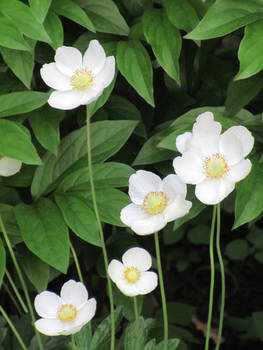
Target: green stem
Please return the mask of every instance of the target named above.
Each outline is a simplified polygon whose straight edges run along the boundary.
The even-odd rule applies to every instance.
[[[115,350],[115,329],[114,308],[114,304],[113,297],[112,286],[110,278],[108,274],[108,259],[105,242],[103,232],[102,226],[98,209],[96,199],[95,188],[93,178],[92,164],[91,143],[90,123],[90,119],[89,106],[87,105],[86,121],[87,127],[87,144],[88,156],[89,178],[90,182],[91,194],[93,204],[94,212],[96,217],[100,235],[100,240],[101,240],[104,263],[106,274],[108,288],[110,304],[111,324],[111,350]]]
[[[76,346],[75,341],[74,334],[71,335],[72,346],[72,350],[76,350]]]
[[[76,252],[75,251],[74,247],[71,242],[70,240],[70,247],[72,254],[74,260],[78,275],[79,279],[82,283],[84,283],[83,281],[83,277],[81,271],[79,263]]]
[[[24,292],[29,311],[32,321],[33,324],[36,321],[33,309],[28,292],[21,270],[15,256],[10,242],[3,223],[2,218],[0,215],[0,226],[7,246],[12,260],[14,265]],[[40,350],[44,350],[42,342],[40,336],[39,332],[37,331],[35,327],[34,328],[37,340],[39,347]]]
[[[3,316],[7,322],[10,327],[12,331],[16,337],[21,346],[21,347],[23,350],[27,350],[27,349],[22,339],[16,329],[14,325],[0,304],[0,310]]]
[[[12,293],[9,289],[5,282],[3,282],[3,286],[5,290],[14,304],[17,309],[17,310],[21,317],[23,315],[23,311],[20,307]]]
[[[218,334],[217,342],[215,350],[219,350],[220,346],[222,333],[223,325],[224,308],[225,304],[225,278],[224,265],[222,256],[220,248],[220,228],[221,224],[220,215],[220,204],[218,204],[217,207],[217,226],[216,245],[217,253],[220,267],[221,279],[221,299],[220,316]]]
[[[135,322],[136,324],[136,346],[135,350],[139,350],[139,339],[140,335],[139,328],[139,316],[137,300],[136,296],[133,297],[134,305]]]
[[[158,232],[155,232],[154,236],[155,240],[155,244],[157,261],[159,280],[161,293],[162,303],[163,314],[164,328],[164,345],[163,350],[167,350],[168,346],[168,321],[167,310],[165,294],[162,269],[161,263],[160,250]]]
[[[205,346],[205,350],[208,350],[209,347],[210,333],[212,316],[213,304],[214,289],[215,275],[214,252],[213,248],[214,240],[214,231],[215,227],[216,211],[216,206],[214,206],[213,209],[213,213],[211,226],[210,237],[210,244],[209,248],[210,254],[210,262],[211,272],[210,287],[209,306],[208,317],[207,326],[206,337]]]
[[[13,288],[13,290],[25,313],[28,313],[28,310],[23,300],[18,291],[12,278],[7,269],[6,270],[6,275],[12,288]]]

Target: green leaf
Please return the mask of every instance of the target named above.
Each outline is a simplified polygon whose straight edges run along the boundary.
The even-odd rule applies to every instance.
[[[29,0],[29,3],[31,8],[35,15],[40,21],[42,23],[44,20],[48,12],[52,0]]]
[[[230,259],[235,260],[242,260],[246,258],[249,254],[249,246],[246,240],[242,239],[236,239],[227,244],[224,251],[225,255],[229,257]]]
[[[27,164],[41,164],[41,161],[35,149],[35,148],[30,139],[30,136],[25,127],[23,127],[16,123],[8,120],[0,119],[0,154],[4,155],[8,157],[20,160]]]
[[[109,33],[120,35],[125,35],[126,37],[129,33],[129,28],[124,18],[120,13],[118,8],[115,3],[111,0],[88,0],[90,1],[82,0],[77,0],[80,6],[84,8],[91,19],[93,23],[96,30],[100,32]]]
[[[80,197],[76,194],[59,194],[55,195],[55,199],[57,204],[61,210],[65,220],[67,224],[74,233],[82,239],[89,243],[101,247],[101,242],[97,222],[96,218],[93,212],[86,203],[84,199]]]
[[[82,327],[80,331],[75,334],[75,339],[76,345],[78,350],[84,350],[88,349],[89,345],[91,341],[91,336],[92,338],[90,323],[88,323]]]
[[[257,73],[263,69],[263,61],[261,57],[262,50],[263,44],[263,20],[259,20],[254,23],[248,24],[245,28],[244,36],[240,44],[238,52],[238,56],[240,63],[240,68],[238,73],[235,78],[235,80],[247,78]]]
[[[50,10],[47,15],[45,19],[44,26],[46,31],[52,40],[52,44],[51,45],[54,50],[55,50],[59,47],[63,46],[64,39],[64,35],[63,26],[61,21],[59,17],[51,10]]]
[[[156,340],[154,339],[150,339],[152,340],[148,341],[143,350],[156,350],[155,344],[156,346]]]
[[[86,131],[86,127],[81,128],[81,129],[74,131],[65,137],[61,142],[59,146],[57,156],[50,153],[46,153],[43,158],[43,165],[37,168],[32,183],[31,192],[34,197],[38,197],[47,192],[54,183],[67,171],[72,167],[77,164],[78,161],[82,161],[83,166],[87,165],[87,160],[86,156],[87,152]],[[105,160],[117,152],[127,140],[136,126],[136,122],[132,121],[100,121],[91,124],[91,147],[93,162],[95,163],[100,162]]]
[[[3,278],[5,273],[6,261],[6,255],[4,246],[0,237],[0,287],[2,284]]]
[[[18,224],[21,230],[24,241],[29,250],[32,252],[45,262],[63,273],[67,272],[69,261],[69,239],[68,230],[61,213],[57,206],[50,200],[46,198],[42,198],[42,199],[30,205],[20,204],[15,207],[15,213]],[[30,218],[30,220],[25,220],[25,218]]]
[[[250,231],[246,237],[246,239],[258,249],[263,249],[263,230],[260,229],[256,227]]]
[[[4,60],[8,66],[12,71],[23,83],[28,89],[30,89],[31,81],[33,73],[34,63],[34,49],[30,52],[27,51],[15,50],[2,47],[1,46],[0,51]]]
[[[14,207],[10,205],[0,203],[0,214],[4,223],[4,225],[8,235],[11,236],[19,236],[21,235],[20,230],[18,226],[17,222],[15,218],[14,211]]]
[[[180,339],[168,339],[168,345],[167,350],[173,350],[177,349],[180,344]],[[164,341],[163,341],[156,346],[156,350],[163,350],[164,348]]]
[[[148,53],[140,41],[136,40],[132,40],[128,41],[119,41],[117,48],[117,56],[116,56],[118,68],[130,85],[132,85],[139,95],[143,97],[151,106],[154,106],[153,87],[153,74],[151,61]]]
[[[8,17],[6,17],[2,15],[0,15],[0,33],[5,33],[5,35],[0,35],[0,45],[11,49],[24,50],[30,50],[30,47],[26,41],[23,37],[22,34],[17,28],[14,21],[13,21]]]
[[[209,244],[210,234],[210,227],[201,224],[190,229],[187,233],[187,237],[190,242],[194,244]]]
[[[263,330],[262,326],[263,322],[263,312],[261,311],[257,311],[259,312],[253,312],[252,314],[252,318],[257,332],[258,336],[262,342],[263,340]]]
[[[2,95],[0,95],[0,118],[29,112],[38,108],[44,105],[47,101],[49,97],[49,93],[45,93],[34,91],[22,91],[20,92],[14,92]]]
[[[252,168],[249,174],[245,179],[240,182],[236,184],[236,191],[235,214],[235,221],[233,227],[235,229],[244,224],[253,220],[263,212],[263,203],[262,199],[263,187],[262,177],[263,173],[263,163],[257,163],[256,159],[252,159]]]
[[[79,24],[84,27],[93,32],[95,32],[95,29],[93,24],[88,16],[82,8],[74,2],[70,0],[53,0],[52,3],[52,9],[59,15],[61,15],[67,18],[68,18],[74,22]]]
[[[180,76],[179,59],[181,50],[182,42],[181,36],[179,30],[172,25],[168,20],[164,12],[163,11],[155,9],[144,11],[143,20],[143,27],[145,36],[147,41],[152,47],[154,53],[158,61],[162,67],[170,77],[176,80],[179,85],[180,83]]]
[[[6,16],[11,18],[16,24],[19,30],[23,32],[27,36],[33,39],[42,41],[50,43],[51,41],[42,24],[35,16],[32,10],[26,5],[22,2],[17,0],[1,0],[0,5],[0,11]]]
[[[137,349],[143,349],[144,346],[147,340],[147,336],[150,329],[151,328],[153,327],[155,320],[151,319],[143,320],[145,319],[141,316],[140,315],[139,322],[139,338],[138,345]],[[137,335],[136,325],[134,320],[134,322],[131,322],[125,330],[124,337],[124,350],[132,350],[136,349]]]
[[[210,6],[204,17],[195,29],[186,35],[185,37],[189,39],[196,39],[201,40],[214,38],[223,36],[234,31],[239,28],[246,25],[257,21],[263,18],[263,3],[259,0],[217,0],[214,4]]]

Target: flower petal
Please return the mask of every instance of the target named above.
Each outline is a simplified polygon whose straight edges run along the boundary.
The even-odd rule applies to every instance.
[[[251,133],[246,127],[242,126],[233,126],[226,130],[224,134],[228,134],[229,133],[233,135],[241,142],[243,150],[243,157],[247,156],[249,154],[253,147],[254,143],[254,138]]]
[[[66,328],[65,326],[66,329],[60,332],[59,335],[65,335],[65,336],[77,333],[78,332],[79,332],[84,325],[80,324],[82,325],[74,326],[69,324],[65,324]]]
[[[70,77],[73,75],[76,70],[82,69],[82,56],[81,52],[77,49],[73,47],[62,46],[56,50],[55,59],[55,63],[57,68],[61,73],[65,74]]]
[[[202,160],[195,154],[191,152],[186,152],[180,157],[176,157],[173,162],[174,170],[183,181],[190,184],[196,184],[201,182],[206,178],[205,174]]]
[[[133,231],[139,235],[146,235],[151,234],[160,230],[166,226],[167,222],[165,219],[163,214],[159,214],[155,215],[148,215],[145,219],[141,220],[137,220],[132,223],[131,228]]]
[[[162,181],[159,176],[151,172],[142,170],[138,170],[136,173],[131,175],[129,179],[129,195],[131,199],[135,204],[142,205],[145,197],[149,192],[160,191],[162,191],[163,187]]]
[[[148,215],[145,213],[143,211],[141,207],[141,206],[131,203],[123,208],[121,211],[120,216],[121,221],[126,225],[130,227],[132,227],[131,226],[135,220],[143,220],[148,218]]]
[[[99,73],[100,74],[96,75],[94,79],[95,81],[99,81],[104,87],[105,89],[111,83],[114,77],[115,71],[115,58],[112,56],[110,56],[106,58],[106,60],[105,64],[103,68]]]
[[[249,173],[251,169],[252,164],[251,164],[250,160],[246,159],[243,159],[238,163],[234,165],[229,168],[228,176],[233,182],[237,182],[245,178]]]
[[[48,291],[43,291],[35,297],[34,305],[37,312],[40,316],[46,318],[53,319],[57,318],[57,312],[61,305],[62,305],[62,301],[60,297],[56,294],[52,292]]]
[[[87,301],[87,303],[77,312],[77,316],[75,320],[76,325],[84,325],[90,321],[94,316],[96,311],[97,303],[95,298],[92,298]]]
[[[145,271],[147,270],[151,267],[152,263],[152,259],[150,254],[144,249],[143,248],[135,247],[136,248],[131,248],[129,249],[123,254],[122,259],[123,263],[125,267],[129,267],[133,266],[139,268],[137,269],[141,271]]]
[[[129,296],[137,296],[139,294],[134,284],[130,283],[129,283],[124,279],[120,280],[116,283],[117,286],[124,295]]]
[[[177,195],[181,195],[184,199],[185,198],[187,191],[186,185],[177,175],[171,174],[170,174],[163,179],[163,183],[164,193],[171,199],[177,196]]]
[[[125,269],[124,265],[119,261],[115,259],[113,259],[110,263],[108,267],[108,273],[113,282],[117,283],[118,280],[122,278],[124,273]]]
[[[236,164],[243,159],[243,148],[242,144],[238,138],[233,134],[235,133],[228,132],[224,132],[220,137],[219,146],[220,154],[224,156],[226,161],[229,167],[230,165]]]
[[[151,271],[145,271],[147,272],[142,272],[141,275],[140,279],[135,283],[135,287],[138,291],[138,294],[143,295],[147,294],[151,292],[157,287],[158,283],[158,278],[156,273]]]
[[[65,110],[68,110],[73,109],[81,105],[81,101],[84,96],[84,92],[85,91],[74,89],[70,91],[53,91],[48,100],[49,105],[54,108]]]
[[[186,200],[180,195],[179,195],[170,203],[168,204],[163,213],[164,216],[166,221],[169,222],[177,219],[184,216],[188,213],[192,206],[192,202]]]
[[[106,57],[105,52],[103,48],[99,43],[97,40],[91,40],[89,46],[84,55],[83,60],[83,65],[87,70],[91,70],[93,75],[97,75],[103,68],[105,64]]]
[[[70,280],[64,284],[61,289],[60,295],[63,300],[66,304],[71,304],[78,309],[79,308],[88,301],[88,292],[86,288],[82,282],[77,282],[73,280]]]
[[[235,184],[226,176],[220,179],[207,179],[203,181],[203,182],[197,185],[196,184],[195,193],[198,199],[205,204],[217,204],[223,200],[230,193],[234,190]]]
[[[190,132],[186,132],[182,134],[178,136],[177,135],[176,142],[176,146],[177,150],[181,153],[183,153],[189,150],[191,138],[192,138],[192,133]]]
[[[103,89],[94,89],[93,86],[88,88],[84,90],[83,91],[83,95],[80,101],[81,106],[82,105],[86,105],[89,104],[94,101],[98,99],[102,93],[103,91]]]
[[[4,157],[0,159],[0,176],[11,176],[19,172],[22,166],[22,162],[19,160],[14,159],[6,157]]]
[[[44,81],[49,87],[62,91],[68,91],[73,89],[73,87],[71,83],[70,77],[60,72],[57,68],[55,63],[51,63],[49,64],[44,64],[40,71],[41,76]]]
[[[60,320],[56,319],[47,319],[41,318],[35,322],[35,326],[36,328],[39,332],[48,336],[55,336],[59,335],[65,330],[65,326]]]

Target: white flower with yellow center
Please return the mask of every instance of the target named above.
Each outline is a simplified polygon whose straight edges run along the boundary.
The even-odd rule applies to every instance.
[[[178,150],[182,155],[174,159],[173,164],[175,171],[182,180],[187,183],[196,185],[195,194],[200,201],[206,204],[216,204],[220,202],[234,190],[235,183],[246,177],[250,171],[251,167],[251,163],[248,159],[244,159],[252,150],[254,142],[254,138],[247,128],[240,126],[235,126],[231,127],[221,134],[221,123],[215,122],[212,112],[207,112],[198,116],[193,126],[192,133],[186,132],[176,138],[176,146]]]
[[[115,259],[111,261],[108,267],[108,274],[112,280],[122,292],[124,294],[128,296],[134,296],[147,294],[154,290],[158,283],[157,273],[150,271],[146,271],[151,268],[152,262],[151,255],[144,249],[137,247],[128,249],[123,255],[122,258],[122,263]]]
[[[19,172],[22,166],[22,162],[19,160],[14,159],[6,157],[2,155],[0,155],[0,176],[5,176],[3,177],[11,176]]]
[[[62,46],[56,50],[55,59],[55,63],[44,64],[40,71],[41,77],[47,85],[56,90],[50,95],[48,102],[52,107],[59,109],[67,110],[75,108],[81,105],[85,105],[89,104],[98,98],[106,87],[111,83],[114,77],[115,69],[115,58],[112,56],[106,57],[104,49],[97,40],[92,40],[83,57],[80,51],[73,47]]]
[[[165,227],[167,223],[183,216],[187,214],[191,207],[192,203],[186,200],[186,184],[180,180],[178,176],[171,174],[167,176],[162,180],[159,176],[149,171],[139,170],[129,178],[129,195],[133,203],[128,205],[122,209],[120,217],[122,222],[128,226],[136,233],[140,235],[147,235],[158,231]]]
[[[34,302],[36,311],[42,317],[34,323],[39,332],[49,336],[68,335],[76,333],[87,323],[94,317],[96,309],[96,300],[93,298],[88,300],[88,292],[83,283],[70,280],[63,285],[59,296],[51,291],[44,291],[37,295]]]

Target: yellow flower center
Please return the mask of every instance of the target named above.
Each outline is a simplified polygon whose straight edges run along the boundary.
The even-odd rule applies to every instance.
[[[229,170],[228,166],[223,156],[222,156],[217,153],[210,157],[206,157],[204,165],[205,173],[206,171],[207,177],[209,177],[215,179],[219,178],[226,174]]]
[[[59,319],[63,322],[71,321],[75,319],[77,314],[77,311],[75,307],[71,304],[65,304],[61,306],[57,313]]]
[[[142,210],[147,214],[154,215],[162,213],[166,206],[168,201],[168,199],[167,195],[160,191],[161,192],[151,192],[146,195],[142,206]]]
[[[140,277],[141,274],[140,274],[139,270],[135,267],[129,267],[125,270],[124,275],[125,279],[129,282],[127,283],[134,283],[138,281]]]
[[[77,70],[71,78],[71,85],[77,89],[80,89],[78,90],[84,89],[93,83],[93,76],[91,72],[84,69],[80,69],[82,70]]]

